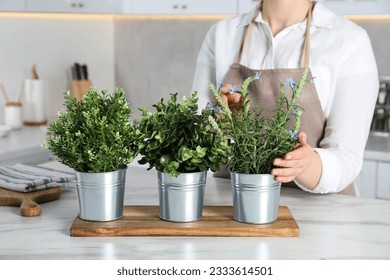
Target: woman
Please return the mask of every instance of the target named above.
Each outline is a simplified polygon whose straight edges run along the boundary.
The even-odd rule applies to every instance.
[[[265,96],[267,92],[278,92],[279,83],[291,77],[297,82],[304,68],[310,68],[309,77],[314,77],[314,83],[306,85],[299,104],[305,109],[303,116],[298,148],[281,158],[276,158],[273,163],[276,167],[271,173],[277,181],[284,183],[293,181],[304,190],[317,193],[340,192],[354,181],[361,169],[365,145],[368,136],[379,85],[377,69],[369,38],[366,32],[355,24],[331,12],[321,4],[307,0],[262,0],[257,7],[248,13],[220,21],[213,25],[206,36],[198,57],[193,89],[198,91],[201,106],[206,104],[210,97],[209,83],[219,84],[224,83],[224,98],[230,104],[240,102],[240,96],[236,94],[229,94],[230,84],[239,85],[248,76],[258,71],[262,74],[254,94],[258,94],[262,104],[271,104],[275,102],[275,96]]]

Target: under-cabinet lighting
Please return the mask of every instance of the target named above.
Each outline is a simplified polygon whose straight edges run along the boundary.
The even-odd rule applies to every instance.
[[[184,20],[188,19],[193,20],[218,20],[223,19],[229,16],[234,16],[232,15],[163,15],[141,14],[89,14],[67,13],[34,13],[12,12],[0,12],[0,17],[9,17],[30,18],[53,19],[90,19],[94,20],[99,19],[130,19],[143,20],[147,19],[154,20],[175,20],[179,19]]]
[[[152,20],[220,20],[229,17],[234,16],[233,14],[221,15],[209,14],[211,15],[196,15],[170,14],[172,15],[158,14],[97,14],[75,13],[45,13],[23,12],[0,12],[0,18],[5,17],[33,18],[52,19],[67,19],[106,20],[119,19]],[[346,18],[353,20],[385,21],[390,21],[390,15],[347,15]]]
[[[353,21],[354,20],[359,20],[376,21],[390,21],[390,15],[349,15],[345,17]]]
[[[152,15],[146,14],[142,15],[128,14],[116,14],[114,19],[125,19],[146,20],[144,19],[153,20],[178,20],[176,19],[185,20],[220,20],[230,16],[235,16],[233,15]]]
[[[114,14],[87,14],[65,13],[34,13],[14,12],[0,12],[0,18],[6,17],[13,18],[27,18],[48,19],[85,19],[90,20],[88,19],[95,20],[110,20],[114,18]]]

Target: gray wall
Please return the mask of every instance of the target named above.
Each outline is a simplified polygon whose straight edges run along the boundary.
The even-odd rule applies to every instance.
[[[124,88],[134,111],[143,106],[150,107],[163,97],[168,98],[170,93],[178,92],[180,96],[190,95],[197,56],[206,33],[215,20],[185,19],[117,19],[115,23],[115,65],[117,86]],[[135,111],[134,117],[138,116]]]
[[[189,95],[191,89],[197,55],[207,31],[217,19],[148,19],[117,19],[114,24],[115,40],[115,65],[117,86],[124,88],[127,94],[132,107],[136,110],[140,107],[146,106],[150,108],[152,104],[167,96],[172,92],[178,92],[180,96]],[[355,20],[355,22],[367,30],[371,39],[379,70],[380,76],[390,76],[390,20]],[[135,116],[139,116],[135,111]]]

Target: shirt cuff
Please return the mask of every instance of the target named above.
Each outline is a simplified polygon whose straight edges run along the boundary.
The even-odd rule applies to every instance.
[[[314,151],[317,152],[321,160],[322,166],[322,172],[321,177],[317,186],[313,189],[309,189],[304,186],[296,181],[295,182],[300,188],[308,192],[324,194],[329,193],[335,193],[339,191],[337,188],[341,174],[341,167],[337,157],[331,151],[324,149],[318,148],[314,148]]]

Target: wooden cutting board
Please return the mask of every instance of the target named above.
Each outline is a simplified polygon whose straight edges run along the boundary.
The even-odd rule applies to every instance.
[[[168,222],[159,218],[159,206],[125,206],[124,211],[124,215],[121,219],[108,222],[96,222],[86,221],[77,217],[73,223],[70,230],[70,235],[77,237],[102,236],[229,236],[294,237],[299,236],[299,228],[288,207],[284,206],[279,207],[278,219],[274,222],[269,224],[258,225],[242,223],[233,220],[233,206],[205,206],[203,210],[203,218],[199,221],[187,223],[182,223]]]
[[[41,214],[42,210],[38,203],[41,203],[56,200],[61,196],[61,191],[60,187],[53,187],[47,189],[31,192],[26,193],[13,191],[2,188],[0,188],[0,206],[20,206],[20,212],[22,216],[30,217],[34,216],[38,216]]]

